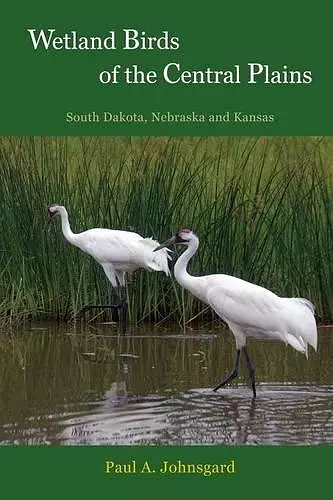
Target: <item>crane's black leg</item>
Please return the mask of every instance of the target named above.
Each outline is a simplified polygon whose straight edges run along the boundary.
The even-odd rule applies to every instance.
[[[119,299],[119,307],[122,307],[126,309],[128,308],[127,297],[126,291],[126,287],[124,286],[119,286],[117,290],[118,295]]]
[[[119,309],[124,307],[126,308],[128,307],[127,302],[126,287],[124,286],[117,286],[116,288],[115,286],[117,297],[115,303],[96,305],[85,305],[80,308],[77,314],[78,314],[87,310],[94,309]]]
[[[96,305],[86,305],[82,306],[76,314],[78,316],[86,311],[96,309],[118,309],[120,312],[120,322],[123,315],[124,317],[125,325],[127,322],[127,313],[128,305],[127,300],[126,291],[125,287],[117,287],[117,299],[115,303]]]
[[[240,359],[241,350],[239,349],[237,349],[236,360],[235,365],[233,369],[229,375],[221,382],[212,389],[215,391],[216,391],[223,386],[224,386],[238,376],[238,374]]]
[[[115,303],[113,303],[102,305],[86,305],[81,308],[75,316],[78,316],[88,310],[97,309],[118,309],[119,323],[122,334],[126,332],[128,320],[128,307],[126,290],[124,278],[124,272],[119,271],[115,272],[113,268],[106,264],[102,266],[109,280],[116,291],[117,295],[117,299]]]
[[[117,291],[118,291],[119,301],[120,299],[119,306],[119,322],[120,328],[122,333],[126,333],[128,321],[128,306],[126,290],[125,286],[120,286]]]
[[[252,387],[253,393],[253,398],[256,398],[255,376],[255,370],[252,362],[250,357],[246,345],[243,349],[245,357],[246,363],[249,373]]]

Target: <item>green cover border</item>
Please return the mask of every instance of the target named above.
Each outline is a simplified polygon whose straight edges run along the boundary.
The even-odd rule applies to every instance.
[[[22,5],[12,2],[2,7],[0,38],[3,51],[1,84],[2,88],[1,125],[0,134],[5,135],[279,135],[332,135],[331,105],[331,85],[333,74],[331,60],[331,16],[322,2],[306,6],[301,2],[283,2],[273,5],[263,2],[230,4],[214,2],[188,6],[174,1],[159,6],[156,2],[96,3],[66,2],[58,1],[51,5],[39,0]],[[123,447],[67,447],[6,447],[0,448],[2,468],[3,491],[11,498],[55,496],[69,498],[95,498],[133,495],[137,498],[201,497],[209,495],[264,498],[296,495],[307,499],[330,487],[331,446],[309,447],[193,447],[168,448]],[[63,31],[74,29],[91,32],[113,29],[120,30],[125,26],[142,26],[147,31],[158,32],[166,28],[182,37],[182,46],[175,57],[186,67],[243,65],[255,58],[279,68],[285,63],[310,69],[315,76],[312,86],[271,86],[259,85],[254,88],[244,85],[223,88],[216,86],[169,87],[163,84],[149,87],[135,86],[99,87],[94,79],[95,73],[115,60],[121,64],[140,64],[159,69],[171,59],[170,53],[159,53],[129,55],[118,52],[111,58],[109,54],[94,55],[88,54],[34,53],[28,43],[26,28],[33,27],[54,27]],[[109,125],[98,123],[70,125],[63,120],[68,109],[83,112],[107,110],[150,113],[157,108],[175,113],[237,111],[274,113],[278,119],[272,124],[217,125],[178,123],[117,124]],[[109,477],[104,471],[104,462],[111,457],[121,461],[149,459],[156,462],[168,457],[200,462],[207,462],[234,457],[238,473],[229,477],[178,476],[161,480],[160,476]]]
[[[333,74],[330,58],[330,17],[326,8],[309,8],[302,4],[281,2],[270,9],[262,2],[229,5],[211,1],[189,7],[175,2],[168,2],[161,11],[154,2],[129,2],[110,5],[105,1],[92,5],[60,1],[49,9],[39,0],[25,5],[7,4],[2,15],[0,35],[4,54],[1,83],[3,92],[0,134],[5,135],[291,135],[328,135],[332,134],[331,105],[331,85]],[[54,29],[59,36],[76,30],[78,36],[104,36],[110,31],[116,32],[116,50],[34,50],[28,30]],[[239,64],[241,83],[229,85],[221,84],[167,84],[162,77],[163,69],[170,62],[181,64],[181,70],[202,70],[208,67],[218,70],[231,70]],[[179,38],[179,50],[123,50],[122,31],[130,28],[158,37],[165,31]],[[274,70],[282,74],[285,64],[288,71],[311,71],[313,81],[308,84],[265,84],[261,76],[256,85],[247,84],[249,63],[267,64],[270,76]],[[135,64],[146,71],[157,71],[157,84],[128,84],[100,85],[98,75],[103,70],[111,70],[118,63],[122,70]],[[201,122],[152,121],[152,112],[178,114],[203,114],[206,120]],[[142,114],[147,122],[102,121],[104,111],[116,116],[121,112],[128,115]],[[232,119],[238,112],[255,115],[274,115],[274,122],[247,122]],[[67,122],[67,112],[80,116],[95,112],[101,115],[101,121]],[[231,121],[208,122],[208,114],[221,115],[230,112]]]

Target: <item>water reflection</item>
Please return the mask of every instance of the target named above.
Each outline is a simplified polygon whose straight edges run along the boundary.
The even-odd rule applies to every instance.
[[[0,388],[0,444],[9,444],[204,444],[312,444],[333,442],[333,379],[331,365],[333,350],[333,329],[321,329],[318,354],[310,353],[309,359],[278,342],[254,342],[249,345],[257,368],[258,398],[253,402],[246,378],[240,377],[238,385],[229,386],[215,393],[210,388],[226,374],[233,364],[235,352],[232,336],[220,328],[178,335],[178,328],[149,330],[142,328],[131,332],[125,337],[118,337],[108,325],[82,330],[55,329],[51,326],[16,335],[3,332],[0,342],[1,369]],[[241,373],[247,375],[245,366]]]

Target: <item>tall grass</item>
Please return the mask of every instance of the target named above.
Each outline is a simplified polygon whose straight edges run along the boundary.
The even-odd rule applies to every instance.
[[[45,233],[46,208],[52,203],[64,204],[68,210],[72,229],[77,232],[94,226],[133,230],[145,236],[152,236],[161,241],[170,237],[179,226],[189,226],[200,236],[200,248],[191,265],[192,274],[223,272],[255,282],[285,296],[304,296],[313,301],[322,320],[331,320],[333,316],[333,220],[331,155],[333,147],[333,138],[271,138],[241,137],[219,138],[66,138],[2,137],[0,141],[0,316],[3,321],[15,322],[28,317],[70,319],[82,304],[108,302],[112,291],[103,272],[94,261],[64,240],[59,223],[55,222]],[[173,281],[161,274],[141,271],[128,278],[128,290],[131,321],[180,321],[183,325],[195,318],[211,318],[212,312],[185,292]]]

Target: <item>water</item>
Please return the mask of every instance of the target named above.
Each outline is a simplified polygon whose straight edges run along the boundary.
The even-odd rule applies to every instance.
[[[279,342],[249,342],[249,349],[256,367],[257,381],[257,399],[253,402],[251,389],[247,385],[246,367],[242,365],[239,381],[215,393],[210,389],[229,372],[234,362],[235,348],[232,335],[220,326],[181,334],[178,327],[148,329],[143,327],[131,330],[126,337],[119,337],[113,325],[99,325],[75,329],[71,327],[57,328],[53,325],[36,325],[18,334],[3,332],[0,337],[1,374],[0,381],[0,444],[109,445],[252,444],[306,444],[333,443],[333,328],[319,329],[319,347],[317,355],[311,350],[308,360],[301,354]]]

